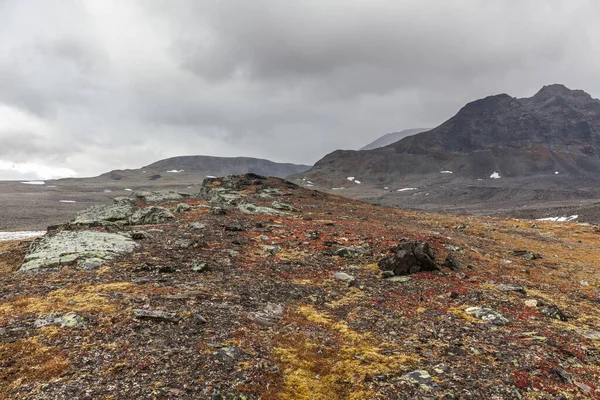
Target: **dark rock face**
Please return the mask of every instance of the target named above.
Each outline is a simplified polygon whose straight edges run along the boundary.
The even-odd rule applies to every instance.
[[[561,85],[550,85],[543,88],[531,98],[519,99],[503,94],[488,97],[468,103],[452,118],[432,130],[407,137],[385,147],[366,151],[336,151],[324,157],[304,176],[316,181],[329,180],[334,184],[349,176],[363,176],[381,184],[394,182],[401,175],[438,173],[442,170],[452,170],[455,176],[486,179],[495,171],[502,177],[551,174],[558,170],[564,173],[595,176],[600,170],[600,101],[580,90],[571,90]]]
[[[378,266],[384,271],[393,271],[395,275],[406,275],[424,271],[433,271],[439,269],[435,262],[434,255],[431,247],[427,242],[411,241],[407,241],[397,245],[390,249],[392,254],[380,260]]]

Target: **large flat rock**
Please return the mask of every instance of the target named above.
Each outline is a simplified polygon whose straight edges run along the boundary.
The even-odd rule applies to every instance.
[[[137,244],[130,238],[120,234],[107,233],[90,231],[65,231],[52,236],[47,236],[33,243],[20,268],[19,272],[36,272],[76,263],[80,269],[93,269],[116,257],[133,251]]]

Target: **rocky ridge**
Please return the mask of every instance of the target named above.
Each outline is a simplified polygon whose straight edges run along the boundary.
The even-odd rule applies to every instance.
[[[598,227],[586,224],[448,216],[390,209],[309,190],[279,179],[248,175],[206,179],[200,193],[148,203],[138,196],[82,213],[69,223],[54,227],[41,241],[5,243],[0,251],[0,399],[102,398],[276,399],[463,398],[496,399],[598,398],[600,374],[600,311]],[[99,261],[95,266],[82,266],[76,261],[89,250],[78,248],[61,256],[71,259],[34,272],[21,272],[22,264],[55,237],[64,245],[78,242],[77,235],[117,235],[134,244],[130,250]],[[173,216],[165,219],[132,219],[133,215],[158,207]]]

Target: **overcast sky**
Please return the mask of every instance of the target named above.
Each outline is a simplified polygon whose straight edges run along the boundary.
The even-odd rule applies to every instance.
[[[61,175],[91,176],[114,169],[139,167],[166,157],[193,154],[260,157],[283,162],[312,163],[337,148],[356,149],[386,133],[414,127],[434,127],[453,115],[467,102],[490,94],[507,93],[517,97],[530,96],[545,84],[561,83],[600,98],[600,2],[593,0],[498,0],[296,0],[188,0],[0,0],[0,179],[48,178]]]

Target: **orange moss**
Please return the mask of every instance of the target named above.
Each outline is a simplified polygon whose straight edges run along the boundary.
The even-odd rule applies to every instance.
[[[283,373],[284,385],[277,389],[278,393],[267,393],[265,398],[292,399],[365,399],[373,396],[364,378],[391,372],[396,373],[416,363],[416,358],[401,353],[399,349],[388,356],[382,354],[376,337],[368,333],[360,333],[349,328],[345,322],[337,321],[309,306],[300,306],[295,313],[289,315],[287,322],[297,324],[301,329],[293,333],[281,335],[276,342],[275,355],[280,362]]]
[[[46,382],[59,377],[70,368],[71,364],[61,350],[56,348],[47,347],[40,343],[37,337],[26,339],[20,339],[12,343],[0,344],[0,392],[11,390],[16,388],[25,383],[36,382]]]

